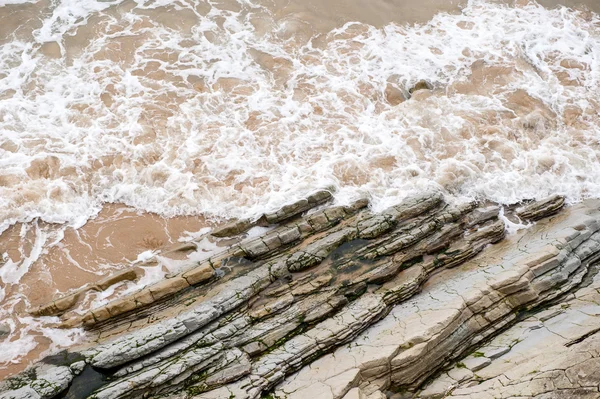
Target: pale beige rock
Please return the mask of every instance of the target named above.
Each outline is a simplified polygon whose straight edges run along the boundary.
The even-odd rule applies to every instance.
[[[343,399],[367,399],[367,397],[360,388],[352,388],[343,397]]]
[[[455,367],[447,372],[448,376],[457,382],[463,382],[472,379],[474,375],[473,372],[465,367]]]
[[[465,358],[462,362],[465,366],[465,367],[473,372],[480,370],[490,364],[491,364],[491,360],[485,357],[471,357],[466,359]]]
[[[135,300],[137,306],[140,307],[151,304],[155,301],[149,289],[145,288],[137,292],[134,296],[134,302]]]
[[[425,389],[419,393],[420,398],[433,399],[437,399],[447,396],[445,395],[453,389],[456,385],[456,381],[450,377],[445,373],[433,382],[425,387]]]
[[[470,314],[460,310],[466,300],[469,303],[480,302],[478,312],[494,308],[497,299],[482,303],[483,297],[479,295],[474,302],[462,287],[485,287],[485,283],[490,284],[486,300],[490,298],[494,286],[499,288],[518,281],[523,275],[523,270],[518,268],[525,264],[532,267],[560,254],[560,249],[547,243],[553,242],[552,234],[560,235],[563,229],[559,223],[549,232],[542,227],[524,233],[532,237],[519,241],[527,244],[525,250],[516,247],[514,252],[505,255],[506,264],[497,267],[498,258],[491,255],[492,261],[486,265],[484,260],[473,261],[477,268],[463,267],[470,271],[440,274],[436,280],[428,282],[423,294],[396,306],[388,317],[372,327],[354,341],[355,345],[348,348],[342,348],[312,363],[310,368],[303,369],[300,373],[302,380],[321,380],[321,370],[332,369],[339,370],[349,359],[353,360],[345,367],[350,367],[379,359],[392,362],[392,380],[409,383],[416,377],[425,373],[431,364],[436,364],[432,355],[437,352],[442,353],[458,343],[436,340],[429,345],[423,343],[437,336],[440,339],[450,333],[442,333],[445,328],[466,326],[474,332],[487,327],[488,323],[500,320],[511,308],[533,301],[539,300],[539,293],[530,289],[509,294],[505,303],[511,306],[495,313],[486,312],[486,318],[468,319]],[[405,344],[408,348],[393,357],[388,357],[376,349],[389,346],[395,344],[394,354]],[[489,363],[489,359],[479,357],[469,361],[469,365],[477,370]],[[531,272],[523,283],[526,288],[530,280],[536,277]],[[506,273],[508,267],[517,267],[516,273]],[[536,253],[538,247],[544,254],[533,257],[529,254]],[[497,291],[498,299],[507,294]],[[482,340],[475,335],[473,342]],[[287,385],[285,382],[280,389],[285,390]],[[585,207],[581,207],[581,213],[585,213]],[[478,271],[483,263],[485,269]],[[574,224],[579,216],[574,216]],[[558,268],[560,262],[554,262]]]
[[[520,217],[524,219],[535,220],[548,216],[557,212],[564,204],[564,197],[558,195],[554,195],[547,198],[537,201],[531,203],[521,207],[516,210],[516,214]]]
[[[366,398],[369,399],[387,399],[386,395],[383,392],[379,391],[375,391],[375,392],[371,394]]]

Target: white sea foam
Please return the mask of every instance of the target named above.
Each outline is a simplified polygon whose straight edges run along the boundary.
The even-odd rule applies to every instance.
[[[47,234],[40,229],[37,223],[31,225],[23,224],[21,230],[21,237],[24,238],[27,231],[30,227],[35,228],[36,232],[33,247],[27,255],[24,253],[22,245],[19,249],[21,262],[13,262],[12,259],[3,253],[4,263],[0,269],[0,278],[3,284],[14,284],[18,283],[23,275],[28,272],[34,261],[38,259],[47,241]]]
[[[43,55],[38,44],[13,41],[0,47],[0,66],[9,73],[0,80],[0,134],[5,145],[0,167],[6,182],[1,188],[1,231],[14,222],[40,217],[47,221],[80,224],[98,211],[101,201],[121,202],[166,215],[201,213],[218,216],[252,216],[276,207],[316,187],[335,185],[342,199],[369,192],[376,206],[391,203],[411,192],[433,186],[464,197],[484,197],[505,203],[555,192],[568,195],[571,201],[600,194],[595,97],[598,92],[598,18],[587,22],[576,13],[533,6],[515,9],[474,0],[461,15],[439,15],[426,25],[411,27],[389,25],[381,29],[351,23],[330,33],[326,48],[294,47],[272,35],[255,36],[250,22],[236,13],[213,8],[206,16],[199,15],[190,33],[172,30],[130,11],[118,19],[107,16],[102,20],[106,25],[79,54],[54,60]],[[63,1],[34,35],[38,43],[63,39],[67,31],[70,35],[92,15],[116,2]],[[382,100],[388,80],[405,88],[424,78],[440,89],[440,93],[420,101],[412,100],[394,107]],[[509,69],[495,86],[452,93],[452,86],[469,79],[475,61]],[[532,108],[517,116],[507,105],[507,96],[519,89],[541,102],[546,115]],[[583,114],[581,128],[568,127],[562,117],[567,107],[578,107]],[[571,75],[578,85],[568,86],[559,81],[558,73]],[[114,54],[120,46],[127,46],[135,55]],[[583,66],[584,70],[560,66],[566,60]],[[41,166],[27,175],[26,170],[35,159]],[[140,38],[139,43],[126,42],[131,36]],[[139,8],[151,6],[139,1]],[[490,149],[493,144],[505,152]]]
[[[319,43],[300,44],[280,37],[289,27],[272,20],[273,33],[266,32],[256,21],[271,18],[265,8],[244,0],[235,11],[183,1],[171,6],[151,0],[136,0],[133,10],[119,0],[62,0],[45,15],[29,41],[19,37],[0,45],[0,233],[14,223],[38,220],[80,226],[99,211],[103,202],[119,202],[164,215],[201,214],[210,217],[255,217],[320,187],[335,187],[338,203],[368,194],[376,210],[392,205],[408,194],[433,187],[459,199],[483,198],[505,203],[557,193],[566,195],[571,202],[600,194],[599,96],[600,92],[600,17],[565,9],[548,10],[536,5],[511,7],[474,0],[458,15],[440,14],[422,26],[387,25],[381,29],[353,22],[333,31]],[[0,276],[4,284],[16,284],[40,253],[33,251],[17,264],[4,255]],[[405,91],[420,80],[428,80],[436,90],[416,92],[411,100],[392,106],[385,90]],[[188,22],[178,26],[166,25],[146,15],[166,8]],[[39,232],[34,249],[57,241]],[[146,283],[163,276],[164,270],[149,267]],[[22,339],[23,352],[32,346]]]
[[[520,221],[515,222],[510,220],[509,218],[505,216],[505,211],[504,207],[501,207],[499,213],[498,217],[505,225],[505,229],[507,234],[514,234],[521,230],[529,228],[533,226],[533,222],[524,223]]]
[[[51,327],[59,322],[58,317],[40,317],[36,318],[28,316],[20,316],[14,310],[15,306],[20,302],[28,303],[27,299],[18,295],[2,303],[2,310],[7,312],[13,317],[2,316],[3,323],[7,324],[11,332],[8,337],[3,338],[0,342],[0,364],[19,363],[24,355],[35,349],[38,345],[38,340],[40,337],[50,342],[45,353],[50,353],[60,348],[71,346],[81,338],[84,334],[83,329],[77,328],[65,330]]]
[[[9,5],[14,5],[30,3],[35,3],[39,1],[40,0],[0,0],[0,7],[1,7]]]

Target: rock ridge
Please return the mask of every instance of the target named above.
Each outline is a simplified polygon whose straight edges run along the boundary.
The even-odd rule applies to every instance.
[[[90,339],[76,347],[42,360],[24,372],[0,383],[0,398],[303,398],[326,399],[436,397],[497,397],[499,374],[479,375],[513,350],[492,343],[522,325],[524,313],[560,307],[563,300],[575,307],[581,291],[594,300],[594,264],[600,257],[600,202],[590,201],[564,208],[564,198],[557,196],[509,207],[486,203],[449,203],[437,192],[424,192],[376,214],[363,199],[346,206],[326,205],[332,198],[330,191],[319,191],[254,221],[236,221],[212,230],[206,238],[219,244],[218,249],[199,259],[200,242],[188,242],[175,249],[193,260],[168,278],[79,315],[71,310],[87,289],[104,289],[117,281],[139,279],[140,269],[131,268],[32,311],[35,315],[60,315],[64,327],[84,326]],[[564,353],[594,344],[599,325],[582,329],[563,342]],[[506,237],[504,219],[534,224]],[[522,383],[524,377],[518,374],[512,381]],[[572,385],[569,389],[591,388]]]

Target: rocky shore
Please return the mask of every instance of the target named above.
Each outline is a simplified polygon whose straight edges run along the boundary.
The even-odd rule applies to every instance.
[[[89,331],[87,343],[43,359],[29,369],[0,383],[0,398],[97,398],[215,398],[357,399],[410,398],[600,398],[600,282],[595,264],[600,257],[600,201],[590,200],[567,208],[560,196],[504,207],[489,203],[448,204],[440,193],[423,193],[377,214],[370,210],[366,199],[347,206],[331,206],[332,193],[322,190],[256,220],[241,220],[219,227],[199,239],[164,250],[186,260],[181,272],[82,314],[73,310],[88,290],[104,291],[122,280],[138,280],[143,274],[140,267],[131,268],[30,311],[35,316],[60,316],[64,328],[83,327]],[[203,258],[199,240],[209,240],[217,248]],[[504,232],[512,223],[530,224],[512,235]]]

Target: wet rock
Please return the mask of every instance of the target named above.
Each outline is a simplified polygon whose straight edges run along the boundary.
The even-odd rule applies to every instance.
[[[420,80],[412,86],[409,90],[409,94],[411,94],[411,95],[415,92],[419,90],[431,90],[433,89],[433,85],[429,82],[425,80]]]
[[[241,220],[237,220],[218,227],[211,231],[211,235],[218,237],[228,237],[235,236],[241,234],[245,232],[255,225],[255,222],[248,219],[243,219]]]
[[[54,398],[68,387],[74,376],[68,366],[59,366],[42,363],[38,363],[21,374],[7,379],[0,384],[0,398],[5,399],[47,399]]]
[[[181,277],[174,277],[163,281],[153,285],[148,288],[153,298],[156,300],[163,298],[178,292],[185,288],[189,287],[189,283],[185,278]]]
[[[600,258],[600,207],[589,202],[561,210],[562,202],[555,198],[504,211],[511,217],[535,218],[561,211],[561,217],[540,220],[534,225],[507,238],[497,205],[470,203],[449,206],[439,193],[423,192],[377,214],[366,208],[367,200],[347,206],[324,207],[302,214],[332,197],[324,190],[263,217],[262,221],[269,226],[262,235],[217,241],[222,249],[164,280],[90,310],[79,319],[98,340],[73,349],[82,355],[65,365],[37,364],[36,376],[24,374],[0,385],[0,395],[38,395],[29,397],[57,397],[92,368],[112,375],[89,396],[95,398],[169,397],[174,398],[258,398],[266,395],[281,398],[381,399],[387,390],[390,396],[439,398],[445,395],[467,398],[541,395],[563,387],[570,395],[592,386],[597,368],[593,345],[597,345],[597,283],[590,267]],[[568,308],[554,307],[522,321],[522,316],[561,300],[570,292]],[[542,360],[528,352],[532,346],[555,354]],[[517,336],[530,341],[520,346]],[[534,373],[535,383],[525,377]],[[547,369],[541,360],[553,363]]]
[[[11,326],[6,323],[0,323],[0,339],[2,339],[10,335],[11,331]]]
[[[245,232],[256,225],[268,225],[280,223],[328,201],[332,198],[331,192],[327,190],[320,190],[309,195],[305,198],[284,206],[280,209],[274,212],[265,214],[257,220],[246,219],[236,220],[216,228],[211,231],[211,235],[219,238],[236,236]]]
[[[192,242],[182,242],[174,244],[163,251],[162,250],[162,254],[167,254],[181,252],[187,252],[197,250],[197,247],[196,243]]]
[[[346,229],[333,233],[317,241],[310,244],[305,248],[297,252],[288,258],[286,262],[289,271],[293,271],[294,272],[304,270],[322,261],[335,249],[345,242],[355,237],[355,231],[350,229]]]
[[[537,220],[541,218],[549,216],[559,211],[564,206],[564,197],[558,195],[554,195],[544,199],[533,202],[521,207],[516,210],[516,215],[524,220]]]
[[[407,100],[407,95],[400,89],[395,85],[391,83],[387,83],[384,94],[386,100],[390,105],[395,106]]]
[[[475,209],[474,211],[470,213],[467,219],[467,227],[470,227],[498,217],[500,208],[499,206],[487,206],[489,207]]]
[[[309,195],[306,199],[302,199],[291,204],[284,206],[276,212],[264,214],[263,219],[269,224],[276,224],[299,214],[326,202],[332,198],[331,192],[326,190],[321,190]]]

